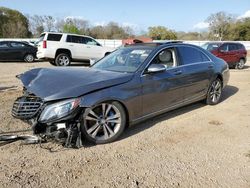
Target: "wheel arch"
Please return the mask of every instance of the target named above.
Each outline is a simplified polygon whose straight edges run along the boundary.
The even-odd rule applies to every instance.
[[[242,58],[246,64],[246,57],[240,57],[240,61]]]
[[[89,101],[85,98],[83,99],[82,99],[80,103],[80,107],[84,108],[88,108],[92,106],[94,106],[101,103],[108,102],[108,103],[112,102],[116,102],[120,104],[123,108],[125,112],[126,118],[126,128],[129,124],[130,120],[129,112],[124,102],[119,99],[105,99],[93,101]]]
[[[215,78],[215,79],[219,78],[221,80],[222,86],[223,88],[223,76],[219,73],[218,73]]]
[[[55,59],[57,56],[58,55],[61,53],[63,53],[68,54],[71,59],[72,59],[72,55],[70,50],[68,49],[62,48],[60,48],[56,50]]]
[[[104,56],[106,56],[110,54],[112,52],[105,52]]]

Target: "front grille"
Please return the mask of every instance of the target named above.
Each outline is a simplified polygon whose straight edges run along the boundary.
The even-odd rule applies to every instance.
[[[34,117],[37,113],[43,104],[41,99],[37,97],[25,96],[23,97],[17,98],[13,105],[12,111],[12,115],[17,118],[22,119],[30,119]]]

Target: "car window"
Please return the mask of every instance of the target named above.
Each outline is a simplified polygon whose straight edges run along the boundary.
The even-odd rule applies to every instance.
[[[225,52],[229,51],[229,44],[223,44],[220,48],[220,50]]]
[[[160,53],[157,54],[157,55],[153,60],[151,64],[161,64],[165,66],[166,68],[170,68],[176,66],[177,62],[176,64],[176,59],[175,50],[171,48],[170,48],[162,50]]]
[[[11,47],[18,48],[22,48],[26,46],[26,45],[22,43],[12,42],[10,43]]]
[[[235,44],[229,44],[229,51],[232,51],[237,50],[237,45]]]
[[[90,38],[86,37],[84,37],[84,44],[91,45],[101,46],[100,45],[100,44],[94,40]]]
[[[79,43],[83,44],[84,42],[84,38],[80,36],[70,35],[68,35],[66,41],[67,42],[75,43]]]
[[[4,48],[8,47],[8,46],[7,42],[0,42],[0,48]]]
[[[47,40],[50,41],[60,41],[62,36],[62,34],[48,34]]]
[[[152,51],[152,48],[145,47],[135,48],[124,47],[117,50],[113,52],[109,55],[105,57],[92,66],[94,68],[104,70],[119,72],[135,72],[138,68],[147,58]]]
[[[183,47],[178,47],[179,56],[181,61],[181,65],[186,65],[194,63],[203,62],[205,62],[210,61],[206,55],[199,50],[195,48],[191,47],[187,47],[181,46]]]
[[[200,47],[202,47],[202,48],[206,50],[211,51],[218,49],[220,45],[219,43],[206,43]]]
[[[238,49],[245,50],[245,46],[242,44],[236,44],[238,45]]]

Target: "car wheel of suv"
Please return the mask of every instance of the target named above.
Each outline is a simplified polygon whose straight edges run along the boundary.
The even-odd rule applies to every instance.
[[[58,54],[55,60],[55,64],[58,66],[69,66],[71,61],[69,55],[68,54],[60,53],[62,54]]]
[[[124,130],[126,123],[126,115],[124,109],[120,103],[116,102],[104,102],[99,104],[92,107],[86,109],[82,117],[81,128],[84,138],[85,138],[91,142],[97,144],[103,144],[108,143],[114,141],[121,135]]]
[[[235,66],[236,69],[243,69],[244,68],[245,60],[244,59],[240,59],[240,60]]]
[[[35,59],[33,54],[27,54],[26,56],[25,54],[24,60],[25,62],[29,62],[29,63],[34,61],[34,59]]]
[[[222,89],[222,81],[218,78],[214,80],[211,84],[208,90],[206,101],[207,104],[210,105],[214,105],[218,103],[219,103],[220,99],[221,99]]]

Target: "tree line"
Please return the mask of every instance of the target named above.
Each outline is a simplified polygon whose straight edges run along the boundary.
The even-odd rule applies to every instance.
[[[95,38],[104,39],[122,39],[136,36],[135,31],[130,26],[122,26],[114,22],[109,22],[108,24],[95,26],[91,25],[89,21],[81,18],[68,17],[66,18],[54,18],[53,16],[45,15],[24,15],[18,11],[3,7],[0,7],[0,38],[23,38],[38,37],[41,33],[46,31],[65,32],[85,35],[89,35]],[[209,17],[204,21],[210,25],[206,31],[198,32],[177,32],[164,26],[159,26],[149,27],[147,32],[141,33],[141,35],[150,37],[155,40],[231,40],[250,40],[250,18],[246,18],[238,19],[233,15],[223,12],[218,12],[209,16]]]

